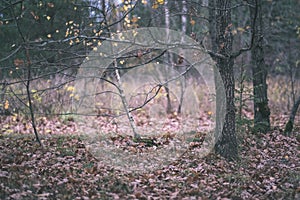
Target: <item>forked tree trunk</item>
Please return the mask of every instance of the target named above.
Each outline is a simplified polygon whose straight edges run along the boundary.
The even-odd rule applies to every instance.
[[[263,37],[263,30],[262,16],[261,1],[254,1],[258,2],[250,8],[250,13],[251,19],[254,23],[252,28],[254,32],[253,44],[255,44],[251,50],[252,69],[253,77],[253,83],[254,105],[254,132],[261,132],[266,133],[270,128],[270,110],[268,105],[267,88],[266,77],[267,79],[267,67],[264,60]]]
[[[209,14],[210,20],[210,30],[213,53],[213,59],[216,61],[217,69],[220,74],[225,89],[226,107],[226,113],[222,131],[220,137],[216,137],[217,140],[215,146],[215,150],[217,154],[219,154],[229,160],[234,160],[238,158],[237,142],[235,132],[235,116],[234,93],[235,86],[234,81],[234,74],[233,70],[234,60],[235,59],[230,56],[232,52],[232,39],[233,41],[231,30],[231,0],[210,0],[209,3],[211,9]],[[220,92],[218,84],[220,84],[216,80],[217,104],[217,111],[216,109],[217,120],[221,120],[220,113],[222,110],[220,102],[223,101],[223,96]],[[216,133],[220,127],[218,127],[219,122],[217,121]]]
[[[118,87],[117,88],[119,92],[120,97],[122,102],[123,108],[129,121],[130,126],[133,132],[133,138],[136,140],[140,140],[141,138],[142,137],[138,134],[136,125],[133,117],[131,112],[130,111],[128,104],[123,87],[123,85],[121,79],[121,78],[117,64],[117,60],[115,58],[114,61],[114,68],[116,76],[117,84]]]

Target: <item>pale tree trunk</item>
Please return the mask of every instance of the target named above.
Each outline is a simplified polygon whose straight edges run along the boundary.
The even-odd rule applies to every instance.
[[[263,37],[263,29],[262,12],[261,1],[255,0],[255,5],[252,7],[250,7],[250,15],[253,22],[252,28],[254,33],[253,44],[254,45],[251,50],[252,69],[253,77],[253,82],[254,104],[254,128],[255,132],[259,131],[265,133],[270,129],[270,110],[268,105],[267,88],[266,77],[267,79],[267,67],[264,60]]]
[[[187,32],[187,4],[186,0],[182,0],[182,7],[181,24],[181,33],[182,31],[181,43],[185,44],[184,43],[184,39]],[[185,77],[182,82],[180,79],[180,90],[181,88],[180,95],[179,104],[177,109],[177,113],[180,114],[182,110],[181,110],[184,98],[184,97],[186,82]],[[180,63],[176,63],[179,64],[180,66]],[[184,66],[183,66],[184,68],[186,67]]]
[[[229,160],[233,160],[237,159],[238,155],[237,141],[235,133],[235,116],[234,93],[235,86],[234,79],[234,70],[233,72],[234,59],[231,55],[232,51],[232,41],[233,39],[231,31],[231,9],[230,11],[231,4],[231,0],[210,0],[209,2],[210,10],[209,14],[210,24],[210,32],[211,36],[212,48],[213,52],[211,54],[213,58],[216,62],[217,69],[220,74],[225,89],[226,105],[226,110],[225,119],[222,131],[220,135],[216,137],[217,140],[215,145],[215,149],[216,153]],[[221,120],[220,113],[222,110],[221,106],[223,101],[221,92],[218,81],[216,81],[217,102],[216,109],[217,122],[216,123],[216,133],[220,127],[219,127],[221,123],[217,120]]]
[[[136,125],[133,117],[130,111],[126,97],[124,91],[120,75],[119,70],[117,65],[117,61],[115,58],[114,63],[114,68],[116,76],[117,84],[118,87],[117,88],[119,92],[124,110],[129,121],[129,123],[134,135],[133,134],[134,139],[139,140],[141,138],[137,131]]]
[[[114,70],[116,81],[117,89],[119,93],[124,111],[128,120],[133,133],[133,138],[136,140],[140,140],[141,138],[141,137],[138,133],[136,125],[133,117],[128,105],[128,102],[126,98],[122,82],[118,65],[117,59],[114,59],[113,66],[114,66]],[[106,25],[108,24],[107,19],[106,20],[107,15],[105,7],[106,2],[104,1],[106,0],[102,0],[102,3],[103,13],[101,13],[105,16],[105,20],[104,21]],[[110,38],[111,36],[111,32],[109,28],[107,30]],[[113,51],[113,46],[111,50],[111,55],[115,55],[113,54],[117,53]],[[117,10],[116,13],[118,19],[119,15],[118,11]],[[119,25],[117,26],[120,28]],[[117,29],[120,30],[122,30],[121,29]]]
[[[182,34],[186,34],[187,28],[187,4],[186,0],[182,0],[182,8],[181,23],[182,28],[181,26],[181,28]],[[183,36],[182,39],[184,38]]]
[[[164,3],[165,21],[166,34],[166,41],[169,41],[169,36],[170,20],[168,4],[168,0],[165,0]],[[168,80],[165,80],[166,83],[165,83],[164,87],[166,92],[167,104],[166,112],[169,113],[173,112],[172,111],[171,99],[170,95],[170,91],[168,85]],[[167,63],[166,70],[170,69],[169,68],[168,63],[171,63],[171,59],[169,54],[166,54]],[[168,71],[167,71],[164,77],[167,79],[168,79]]]

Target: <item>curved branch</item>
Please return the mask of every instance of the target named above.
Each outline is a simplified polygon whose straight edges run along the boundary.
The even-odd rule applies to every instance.
[[[238,57],[240,55],[244,52],[251,50],[254,45],[254,40],[256,36],[257,32],[256,34],[257,29],[256,31],[256,26],[258,14],[258,0],[255,0],[254,13],[254,17],[252,23],[252,30],[250,46],[242,48],[238,51],[231,54],[231,57],[234,58]],[[251,8],[250,3],[249,5],[250,9],[252,9],[254,8]]]

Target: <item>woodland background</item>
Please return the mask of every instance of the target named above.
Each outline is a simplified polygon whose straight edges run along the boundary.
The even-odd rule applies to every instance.
[[[297,110],[300,103],[300,70],[299,66],[300,32],[300,2],[296,0],[244,0],[180,0],[130,0],[124,1],[92,0],[1,0],[0,5],[0,114],[0,195],[1,199],[298,199],[300,194],[299,153],[300,116]],[[118,169],[95,156],[78,135],[77,114],[65,108],[81,98],[75,92],[75,83],[79,68],[90,53],[96,50],[115,33],[144,27],[163,27],[178,31],[191,37],[215,62],[225,87],[226,115],[221,139],[216,142],[214,151],[204,157],[197,156],[197,151],[208,131],[205,127],[212,122],[212,116],[218,117],[218,104],[213,110],[201,89],[193,94],[202,99],[194,113],[184,107],[180,108],[180,100],[175,101],[168,83],[154,86],[146,93],[153,98],[139,109],[129,99],[126,106],[122,98],[122,90],[118,90],[122,109],[117,111],[100,103],[94,113],[85,113],[88,120],[92,119],[103,132],[108,133],[113,146],[134,154],[159,148],[181,139],[176,134],[181,123],[193,128],[186,131],[192,135],[192,140],[187,141],[188,150],[173,162],[141,172],[126,168]],[[120,89],[118,74],[122,77],[128,69],[150,62],[160,62],[171,68],[185,66],[182,76],[184,80],[190,78],[199,85],[198,74],[190,68],[184,57],[153,49],[141,49],[114,59],[117,65],[111,65],[99,79],[101,88],[113,83]],[[155,124],[155,130],[161,131],[157,137],[143,137],[141,130],[148,129],[152,118],[164,122]],[[120,112],[129,119],[125,124],[117,121]],[[153,102],[161,107],[154,110]],[[217,90],[216,101],[220,101]],[[110,97],[105,89],[106,98]],[[204,128],[200,130],[198,122]],[[130,122],[130,114],[134,120]]]

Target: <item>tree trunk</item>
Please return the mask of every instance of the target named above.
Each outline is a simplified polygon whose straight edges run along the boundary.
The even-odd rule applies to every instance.
[[[182,0],[182,4],[181,25],[181,30],[182,34],[181,39],[181,43],[183,44],[185,43],[184,39],[186,35],[187,31],[187,4],[186,0]],[[181,114],[182,110],[182,108],[184,97],[185,90],[186,84],[186,78],[182,79],[184,80],[180,80],[180,93],[179,104],[177,109],[177,113],[180,114]],[[179,59],[178,59],[179,61],[181,56],[179,54]],[[178,62],[177,64],[182,64]]]
[[[172,62],[171,61],[171,58],[169,54],[166,54],[166,58],[167,62],[166,67],[167,72],[164,74],[165,80],[166,84],[165,82],[164,88],[166,92],[167,104],[166,112],[169,114],[172,113],[172,107],[170,93],[168,81],[168,73],[169,67],[168,63]],[[170,18],[168,4],[168,0],[165,0],[164,4],[165,18],[166,37],[166,39],[169,43],[169,36],[170,22]]]
[[[133,138],[136,140],[140,140],[141,138],[142,137],[138,134],[137,129],[135,122],[128,105],[128,102],[125,95],[121,78],[117,64],[117,60],[115,58],[114,60],[114,68],[116,76],[117,84],[117,86],[124,110],[129,121],[130,126],[133,132]]]
[[[267,88],[266,78],[267,76],[267,69],[264,58],[263,39],[263,29],[262,16],[261,1],[255,1],[257,2],[255,6],[250,8],[250,13],[251,19],[254,23],[252,28],[254,32],[253,44],[255,44],[251,50],[252,69],[253,77],[253,82],[254,104],[254,131],[257,132],[257,131],[265,133],[270,129],[270,110],[268,105]]]
[[[284,133],[289,134],[291,133],[293,129],[294,121],[298,108],[300,104],[300,95],[297,100],[294,104],[291,112],[289,120],[285,127]]]
[[[215,150],[217,154],[219,154],[229,160],[234,160],[238,158],[237,142],[235,132],[235,116],[234,93],[235,88],[233,67],[234,63],[234,58],[230,56],[232,52],[232,39],[233,41],[231,30],[231,9],[230,11],[231,4],[231,0],[210,0],[209,3],[211,9],[209,14],[210,20],[210,30],[212,46],[213,53],[212,54],[213,59],[216,61],[217,69],[220,74],[225,89],[226,105],[226,112],[225,119],[221,135],[216,137],[217,140],[215,146]],[[217,102],[216,109],[217,120],[220,120],[221,111],[220,104],[223,96],[220,92],[218,85],[218,81],[216,81]],[[218,131],[218,126],[219,122],[217,121],[216,133]]]

